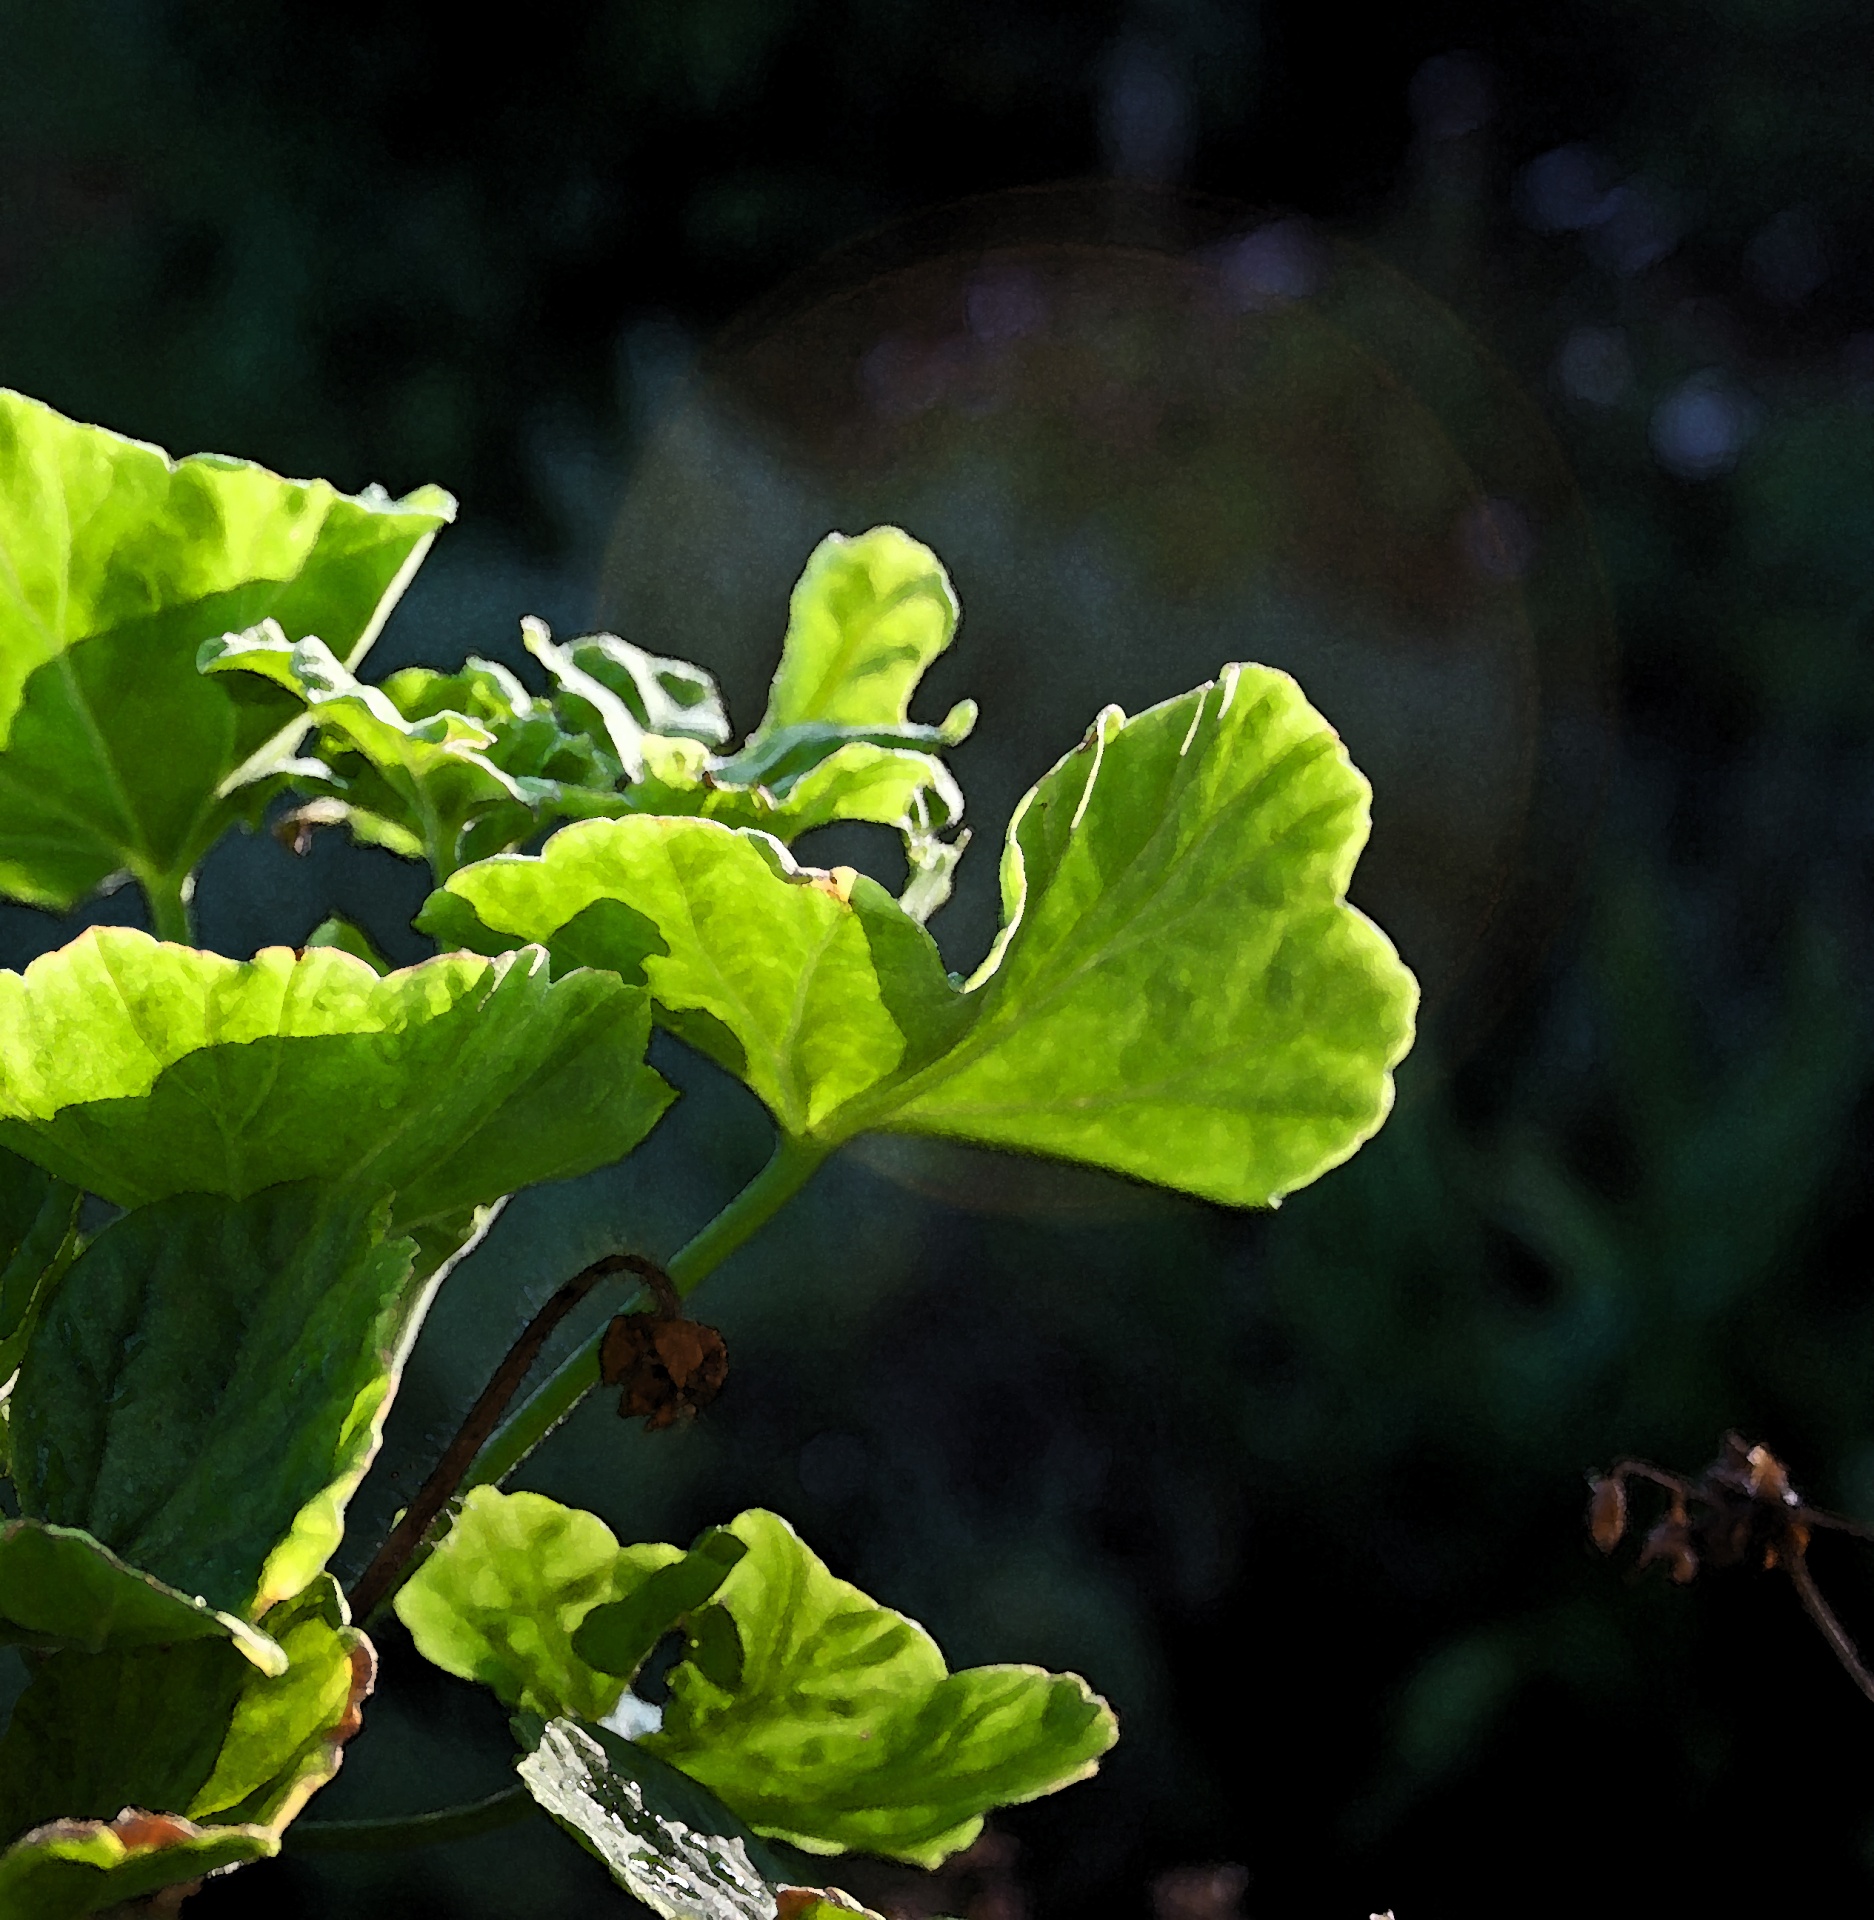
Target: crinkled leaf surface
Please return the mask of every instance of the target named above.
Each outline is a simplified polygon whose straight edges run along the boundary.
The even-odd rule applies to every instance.
[[[0,1642],[87,1652],[178,1644],[199,1639],[230,1639],[257,1667],[276,1674],[285,1667],[286,1655],[268,1635],[130,1566],[85,1531],[22,1519],[0,1528]]]
[[[1379,1126],[1392,1101],[1391,1071],[1410,1043],[1417,987],[1383,934],[1344,898],[1368,825],[1368,789],[1333,732],[1284,673],[1246,666],[1129,721],[1113,709],[1018,807],[1004,857],[1004,931],[966,993],[954,991],[923,931],[871,884],[797,872],[764,838],[676,820],[593,823],[563,831],[536,858],[490,861],[456,874],[421,919],[438,936],[489,949],[519,938],[548,941],[563,964],[607,965],[649,984],[662,1020],[747,1081],[787,1132],[832,1144],[868,1128],[919,1131],[1081,1160],[1237,1205],[1268,1204],[1342,1160]]]
[[[30,1162],[0,1148],[0,1382],[12,1377],[49,1284],[76,1250],[76,1219],[82,1193]]]
[[[837,820],[898,826],[924,883],[916,892],[920,919],[938,904],[958,845],[940,836],[961,818],[964,801],[940,754],[968,735],[976,709],[964,701],[937,726],[911,722],[907,705],[924,670],[955,633],[956,602],[936,556],[894,528],[880,528],[853,539],[834,534],[817,549],[793,595],[787,639],[766,719],[736,754],[717,754],[730,729],[715,683],[699,667],[653,655],[609,633],[556,644],[543,621],[523,620],[524,643],[555,683],[550,698],[531,696],[507,670],[473,659],[452,676],[408,668],[375,687],[361,686],[317,639],[294,644],[274,626],[210,642],[200,652],[204,672],[254,675],[298,699],[320,724],[316,758],[253,759],[244,771],[255,782],[285,776],[314,798],[292,818],[300,829],[345,823],[357,838],[430,863],[440,879],[462,862],[514,847],[555,821],[640,814],[700,817],[765,831],[784,841]]]
[[[424,1289],[411,1283],[413,1242],[383,1237],[382,1208],[362,1217],[316,1183],[297,1183],[246,1197],[181,1194],[121,1216],[98,1234],[66,1275],[33,1335],[12,1398],[16,1482],[26,1515],[90,1533],[128,1562],[222,1610],[252,1618],[318,1570],[292,1554],[290,1575],[268,1564],[307,1508],[329,1507],[335,1484],[349,1492],[371,1457]]]
[[[268,1620],[288,1661],[275,1675],[260,1674],[223,1640],[95,1654],[58,1653],[41,1662],[0,1741],[0,1841],[13,1841],[0,1858],[0,1915],[83,1914],[187,1882],[216,1867],[264,1857],[277,1851],[279,1834],[314,1790],[335,1772],[373,1674],[369,1643],[345,1623],[337,1590],[324,1580]]]
[[[493,807],[526,809],[522,787],[489,756],[496,737],[489,728],[449,708],[409,719],[384,690],[361,683],[319,637],[292,642],[271,619],[253,629],[205,643],[198,656],[201,672],[212,675],[238,670],[277,684],[302,702],[322,731],[321,746],[330,742],[361,757],[384,792],[365,791],[362,802],[367,811],[404,827],[439,871],[451,871],[470,820]],[[334,777],[333,786],[343,793],[356,784]],[[254,774],[264,778],[270,770],[257,763]]]
[[[394,1230],[450,1215],[531,1183],[578,1174],[620,1158],[648,1133],[672,1094],[642,1060],[649,1019],[642,995],[596,973],[551,983],[542,954],[494,961],[456,953],[381,978],[368,964],[334,948],[266,950],[246,963],[155,941],[133,930],[96,928],[17,974],[0,972],[0,1140],[68,1180],[129,1208],[184,1190],[240,1195],[309,1176],[349,1186],[365,1203],[392,1194]]]
[[[547,943],[559,965],[607,966],[648,984],[662,1020],[746,1081],[791,1135],[836,1125],[840,1107],[905,1065],[933,1058],[959,1028],[968,1010],[949,982],[933,942],[876,883],[845,868],[831,875],[800,868],[769,836],[693,819],[632,818],[573,826],[554,836],[540,856],[504,856],[462,870],[426,906],[417,923],[441,941],[496,948],[519,938]]]
[[[557,1717],[539,1730],[531,1750],[519,1763],[519,1774],[537,1803],[608,1867],[617,1883],[664,1920],[775,1920],[777,1905],[772,1887],[757,1866],[752,1838],[738,1821],[683,1779],[610,1732]]]
[[[728,1527],[749,1549],[693,1623],[691,1650],[673,1669],[662,1728],[639,1744],[707,1786],[760,1833],[821,1853],[863,1849],[931,1866],[973,1839],[987,1810],[1047,1793],[1091,1773],[1117,1734],[1111,1710],[1078,1678],[1015,1665],[950,1672],[924,1629],[831,1575],[780,1517],[751,1509]],[[701,1623],[719,1614],[732,1623],[741,1658],[732,1680],[721,1662],[697,1657]]]
[[[598,1721],[616,1705],[628,1675],[600,1670],[573,1650],[573,1634],[593,1608],[621,1599],[683,1555],[674,1546],[648,1545],[623,1548],[599,1518],[533,1493],[503,1494],[490,1486],[471,1490],[452,1528],[397,1594],[394,1608],[426,1658],[445,1670],[487,1685],[507,1704],[549,1717],[566,1715]]]
[[[173,463],[157,448],[68,420],[26,397],[0,390],[0,891],[59,911],[68,908],[115,871],[179,877],[189,871],[245,804],[217,792],[242,763],[296,716],[295,703],[266,687],[240,698],[195,670],[202,641],[271,617],[292,637],[319,632],[341,658],[355,665],[455,503],[437,488],[395,502],[378,490],[347,498],[323,482],[288,481],[250,464],[206,455]]]

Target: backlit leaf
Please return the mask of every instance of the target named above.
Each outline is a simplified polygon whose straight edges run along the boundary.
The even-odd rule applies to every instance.
[[[287,1657],[269,1636],[129,1565],[85,1531],[21,1519],[0,1528],[0,1641],[46,1649],[73,1649],[86,1652],[179,1644],[199,1639],[230,1639],[252,1663],[268,1672],[282,1671]]]
[[[661,1021],[747,1081],[787,1133],[833,1145],[866,1129],[923,1132],[1077,1159],[1237,1205],[1269,1204],[1348,1156],[1382,1121],[1392,1101],[1391,1071],[1410,1043],[1417,987],[1384,936],[1344,898],[1368,825],[1368,790],[1334,733],[1285,674],[1250,666],[1128,721],[1112,710],[1017,808],[1004,858],[1004,929],[966,992],[954,990],[923,930],[868,880],[801,871],[763,836],[665,820],[588,823],[559,833],[538,857],[495,860],[459,872],[419,919],[439,937],[491,949],[519,939],[548,942],[560,964],[604,965],[649,984]]]
[[[365,652],[454,503],[434,487],[395,502],[378,490],[347,498],[323,482],[288,481],[250,464],[207,455],[172,463],[159,449],[68,420],[19,394],[0,391],[0,893],[63,911],[117,871],[178,881],[249,804],[219,791],[236,769],[298,715],[291,699],[262,687],[240,698],[195,671],[202,642],[271,617],[294,639],[316,631],[348,665]]]
[[[598,1517],[531,1493],[503,1494],[490,1486],[471,1490],[450,1530],[397,1594],[394,1608],[425,1657],[445,1670],[488,1685],[505,1704],[539,1713],[599,1720],[613,1709],[623,1690],[626,1674],[600,1670],[574,1650],[574,1632],[594,1608],[619,1600],[683,1556],[678,1548],[656,1545],[623,1548]]]
[[[958,1027],[964,1010],[930,939],[876,883],[845,868],[835,876],[802,869],[769,837],[697,820],[633,818],[578,824],[555,835],[539,857],[505,856],[462,870],[425,908],[417,923],[439,939],[493,947],[518,938],[548,944],[560,965],[611,966],[627,979],[646,981],[664,1022],[747,1082],[791,1135],[836,1125],[840,1107],[905,1065],[933,1058]]]
[[[936,1645],[920,1626],[832,1576],[781,1518],[751,1509],[727,1528],[749,1548],[706,1611],[731,1620],[741,1651],[733,1681],[689,1652],[673,1669],[662,1727],[639,1744],[704,1784],[760,1832],[818,1853],[862,1849],[932,1866],[973,1840],[987,1810],[1047,1794],[1091,1773],[1117,1734],[1111,1710],[1077,1677],[1018,1666],[981,1667],[950,1674]]]
[[[537,1181],[567,1177],[619,1159],[643,1138],[673,1096],[642,1059],[649,1023],[643,996],[598,973],[549,984],[544,956],[519,954],[493,962],[457,953],[385,976],[338,948],[268,949],[247,963],[157,942],[133,930],[97,928],[17,974],[0,972],[0,1140],[68,1180],[129,1208],[184,1190],[242,1195],[303,1177],[347,1183],[365,1204],[391,1195],[394,1231],[456,1213]]]

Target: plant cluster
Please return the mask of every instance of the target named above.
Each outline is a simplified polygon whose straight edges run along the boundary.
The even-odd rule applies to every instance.
[[[708,1341],[596,1335],[509,1410],[540,1341],[538,1320],[351,1606],[327,1570],[428,1306],[512,1192],[617,1162],[662,1122],[675,1093],[645,1059],[654,1024],[745,1082],[774,1120],[773,1158],[665,1267],[624,1248],[561,1293],[626,1278],[624,1327],[689,1327],[676,1306],[852,1138],[892,1130],[1072,1159],[1237,1206],[1267,1206],[1348,1156],[1382,1122],[1411,1032],[1416,988],[1384,936],[1344,899],[1369,818],[1366,782],[1287,676],[1249,665],[1131,719],[1110,708],[1017,807],[1002,858],[1002,931],[969,979],[948,972],[926,928],[961,849],[962,798],[941,756],[975,718],[967,703],[934,727],[907,717],[922,674],[954,636],[958,606],[937,559],[895,528],[823,542],[796,586],[766,715],[738,748],[710,677],[606,635],[560,644],[528,622],[547,693],[485,661],[361,682],[361,660],[454,504],[440,491],[349,497],[220,457],[181,460],[0,393],[0,891],[60,911],[126,875],[146,894],[155,933],[98,927],[0,980],[0,1370],[13,1517],[0,1532],[0,1632],[31,1669],[0,1743],[0,1915],[71,1916],[161,1896],[270,1853],[358,1730],[375,1671],[368,1616],[389,1601],[429,1660],[489,1687],[513,1712],[521,1804],[541,1806],[669,1920],[790,1920],[842,1902],[802,1856],[861,1851],[932,1865],[971,1841],[987,1813],[1088,1774],[1115,1737],[1114,1714],[1080,1677],[1009,1665],[952,1672],[921,1627],[834,1577],[781,1517],[753,1509],[683,1546],[620,1542],[596,1515],[498,1485],[628,1348],[721,1383]],[[342,921],[241,961],[190,944],[194,874],[217,838],[286,798],[289,839],[328,825],[430,865],[432,960],[394,972]],[[856,819],[900,830],[907,886],[797,863],[788,842],[815,826]],[[661,1707],[638,1689],[671,1651]]]

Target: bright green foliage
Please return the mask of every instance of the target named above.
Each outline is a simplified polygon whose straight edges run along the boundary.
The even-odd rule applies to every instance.
[[[0,1382],[15,1372],[48,1287],[76,1251],[75,1223],[82,1194],[34,1165],[0,1148]]]
[[[1081,1160],[1238,1205],[1268,1204],[1347,1157],[1382,1121],[1392,1098],[1391,1070],[1410,1044],[1417,987],[1384,936],[1344,898],[1368,825],[1368,789],[1333,732],[1283,673],[1235,666],[1212,684],[1127,721],[1114,710],[1019,805],[1004,856],[1004,930],[965,993],[950,987],[931,941],[871,881],[799,871],[765,838],[677,820],[592,823],[560,833],[538,857],[497,859],[457,873],[419,921],[439,936],[491,950],[514,940],[546,941],[563,964],[602,964],[648,984],[664,1022],[746,1080],[788,1134],[834,1144],[867,1128],[919,1131]]]
[[[636,1745],[708,1789],[756,1831],[820,1852],[867,1850],[931,1865],[970,1842],[989,1808],[1039,1796],[1090,1773],[1116,1736],[1112,1711],[1079,1679],[1025,1667],[982,1667],[951,1675],[933,1641],[918,1625],[833,1577],[782,1519],[757,1509],[703,1535],[687,1555],[669,1547],[621,1549],[598,1520],[533,1495],[476,1490],[453,1531],[398,1596],[397,1608],[426,1657],[540,1713],[556,1698],[562,1714],[598,1719],[666,1631],[682,1629],[686,1653],[672,1670],[663,1726]],[[586,1779],[590,1752],[573,1771]]]
[[[832,1576],[780,1517],[753,1509],[729,1525],[750,1551],[730,1573],[708,1611],[728,1617],[740,1646],[739,1676],[690,1654],[673,1669],[662,1729],[641,1744],[709,1787],[758,1831],[819,1853],[861,1849],[931,1866],[971,1842],[989,1808],[1040,1797],[1090,1773],[1117,1736],[1112,1711],[1078,1678],[1015,1665],[950,1672],[924,1629]]]
[[[520,1775],[536,1801],[609,1868],[618,1883],[663,1920],[775,1920],[777,1905],[771,1883],[756,1864],[759,1846],[747,1829],[693,1784],[606,1730],[557,1718],[531,1734],[532,1748],[519,1764]]]
[[[493,963],[458,953],[383,977],[339,949],[268,949],[246,964],[159,942],[129,929],[94,929],[18,974],[0,973],[0,1139],[75,1184],[131,1207],[184,1190],[242,1195],[300,1177],[345,1183],[365,1205],[392,1194],[394,1230],[451,1216],[535,1181],[572,1176],[621,1157],[649,1132],[672,1093],[641,1061],[649,1025],[643,997],[598,974],[550,984],[542,955]]]
[[[19,395],[0,390],[0,892],[41,905],[67,909],[112,873],[128,869],[154,894],[175,895],[202,855],[256,796],[220,798],[222,783],[296,715],[294,703],[267,689],[241,701],[194,669],[203,641],[270,617],[295,636],[317,631],[350,664],[364,653],[454,502],[433,487],[396,503],[378,491],[346,498],[323,482],[289,482],[250,464],[205,456],[173,463],[156,448],[71,421]]]
[[[506,1495],[486,1486],[470,1492],[451,1531],[396,1596],[395,1609],[425,1657],[446,1670],[489,1686],[505,1704],[550,1716],[600,1719],[616,1705],[626,1680],[618,1673],[600,1670],[573,1650],[573,1631],[594,1608],[620,1599],[684,1556],[673,1546],[647,1545],[621,1549],[613,1533],[596,1516],[528,1492]]]
[[[1335,734],[1285,673],[1233,666],[1216,682],[1128,720],[1109,708],[1083,743],[1029,793],[1012,819],[1002,867],[1004,930],[971,987],[981,1006],[972,1030],[953,1052],[887,1094],[888,1125],[1078,1159],[1239,1206],[1270,1203],[1341,1162],[1380,1125],[1392,1102],[1391,1071],[1410,1047],[1418,988],[1385,936],[1344,898],[1369,826],[1369,789]]]
[[[13,1397],[16,1484],[27,1515],[89,1532],[130,1563],[225,1610],[252,1618],[318,1571],[293,1554],[290,1575],[267,1564],[309,1504],[325,1504],[335,1483],[349,1490],[370,1460],[422,1289],[411,1287],[412,1242],[384,1239],[382,1214],[358,1216],[313,1182],[267,1189],[242,1201],[188,1193],[130,1212],[101,1231],[69,1272],[34,1333]]]
[[[342,1602],[328,1580],[320,1582],[269,1618],[286,1662],[274,1674],[259,1673],[222,1640],[92,1654],[58,1653],[41,1664],[0,1741],[0,1840],[15,1842],[0,1858],[0,1917],[82,1914],[192,1880],[215,1865],[265,1857],[277,1850],[279,1834],[311,1793],[335,1772],[373,1674],[368,1645],[344,1620]]]
[[[699,821],[642,818],[584,824],[561,831],[538,857],[507,856],[463,870],[426,907],[418,923],[442,939],[498,948],[517,939],[541,940],[561,965],[604,965],[650,986],[661,1020],[751,1085],[789,1135],[838,1134],[840,1108],[907,1062],[929,1060],[962,1025],[967,1014],[928,936],[877,883],[844,869],[834,876],[796,868],[784,849],[765,835]]]
[[[179,1644],[198,1639],[229,1639],[262,1671],[279,1672],[287,1657],[268,1635],[131,1567],[85,1531],[23,1519],[0,1528],[0,1641],[51,1650],[70,1649],[86,1652]]]
[[[976,709],[964,701],[937,727],[910,722],[907,706],[926,667],[952,640],[956,602],[936,557],[896,529],[880,528],[854,539],[832,534],[816,551],[792,596],[789,626],[767,716],[738,753],[718,755],[730,728],[714,683],[702,670],[601,633],[558,645],[540,620],[522,622],[527,648],[555,681],[551,699],[532,697],[506,669],[472,658],[457,675],[407,668],[377,687],[361,685],[317,638],[294,643],[272,622],[203,645],[202,671],[260,677],[297,698],[318,726],[318,758],[255,759],[244,774],[259,784],[285,777],[313,798],[295,817],[305,827],[345,823],[358,838],[428,862],[440,881],[464,861],[487,857],[563,820],[636,814],[698,816],[765,830],[782,840],[838,820],[895,824],[906,834],[920,919],[942,901],[960,844],[940,837],[962,814],[962,798],[938,753],[968,735]]]

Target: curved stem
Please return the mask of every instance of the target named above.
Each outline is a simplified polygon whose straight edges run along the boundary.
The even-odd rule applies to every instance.
[[[605,1276],[627,1273],[662,1281],[661,1271],[637,1255],[617,1254],[600,1258],[562,1285],[538,1310],[508,1352],[423,1485],[347,1597],[354,1618],[369,1618],[413,1569],[430,1525],[457,1491],[470,1464],[495,1429],[553,1330]]]
[[[185,945],[193,945],[193,928],[190,901],[193,875],[189,873],[160,873],[140,873],[138,877],[151,911],[152,929],[157,939]]]
[[[826,1147],[782,1136],[761,1172],[669,1262],[666,1271],[680,1294],[687,1295],[724,1260],[736,1251],[804,1186],[826,1156]],[[462,1491],[501,1481],[563,1420],[598,1381],[602,1328],[581,1345],[490,1438],[459,1483]]]
[[[352,1820],[299,1820],[287,1831],[286,1850],[299,1853],[381,1850],[457,1841],[514,1824],[534,1811],[534,1803],[525,1786],[518,1785],[502,1790],[479,1801],[423,1814]]]

